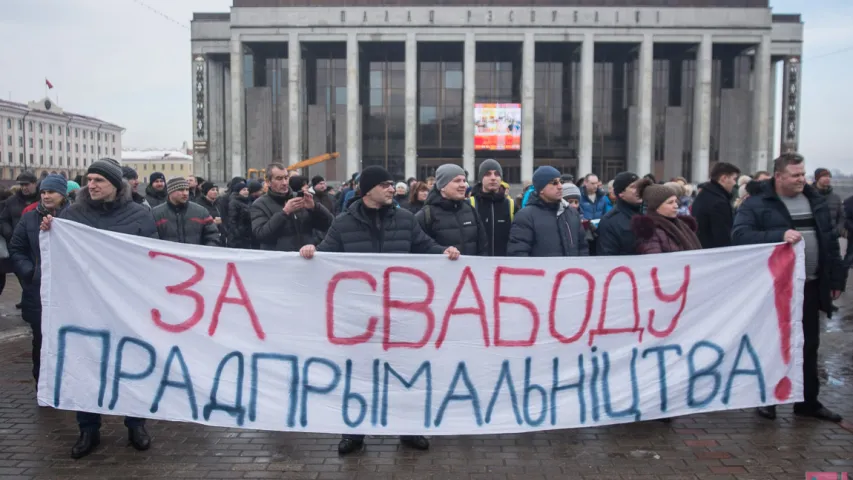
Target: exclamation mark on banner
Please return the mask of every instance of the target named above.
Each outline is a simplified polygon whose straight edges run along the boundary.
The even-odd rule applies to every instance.
[[[774,288],[774,297],[780,335],[780,343],[783,362],[789,366],[791,359],[791,331],[792,323],[790,307],[793,296],[793,280],[796,257],[792,244],[778,245],[769,258],[768,266],[773,278]],[[792,389],[791,381],[786,375],[777,384],[774,391],[775,397],[779,400],[786,400],[790,397]]]

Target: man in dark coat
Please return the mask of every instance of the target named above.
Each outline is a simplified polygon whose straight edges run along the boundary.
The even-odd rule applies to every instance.
[[[222,215],[217,205],[217,200],[219,193],[218,188],[211,182],[203,182],[199,188],[199,194],[194,201],[206,209],[213,219],[220,233],[220,246],[226,246],[226,239]]]
[[[323,206],[315,201],[310,193],[304,191],[292,192],[288,182],[289,176],[285,167],[280,164],[271,164],[266,171],[269,188],[268,192],[253,203],[250,209],[252,222],[252,231],[262,250],[293,252],[298,251],[302,246],[312,242],[314,231],[327,231],[333,219],[333,215]]]
[[[123,179],[121,166],[115,159],[103,158],[92,163],[87,170],[88,183],[86,188],[81,188],[76,202],[60,214],[60,218],[76,222],[93,228],[131,235],[154,238],[159,238],[156,226],[150,210],[133,202],[130,187]],[[77,411],[77,419],[81,434],[72,449],[71,458],[79,459],[91,453],[100,443],[101,414]],[[128,430],[131,445],[136,449],[142,451],[150,448],[150,437],[145,427],[145,418],[126,417],[124,422]],[[41,230],[49,230],[52,216],[48,215],[43,220]]]
[[[363,194],[352,202],[344,212],[335,219],[322,243],[316,247],[310,244],[306,245],[300,249],[300,254],[307,259],[313,258],[315,252],[359,253],[436,254],[443,253],[453,260],[459,258],[459,251],[454,247],[443,248],[423,232],[419,224],[408,210],[394,207],[393,202],[395,191],[393,179],[383,167],[371,166],[364,169],[360,177],[360,188]],[[364,445],[364,435],[344,435],[338,448],[339,455],[346,455],[362,449]],[[429,449],[429,442],[424,436],[404,436],[399,439],[406,445],[419,450]]]
[[[220,235],[213,218],[205,208],[189,200],[190,189],[187,180],[182,177],[176,177],[169,180],[167,184],[167,202],[152,209],[152,213],[157,227],[160,239],[179,243],[196,245],[215,246],[220,246]]]
[[[160,172],[153,172],[149,177],[149,183],[145,188],[146,195],[145,197],[150,207],[153,208],[166,202],[166,182],[165,175]]]
[[[839,195],[833,192],[832,181],[832,174],[826,168],[819,168],[815,170],[814,179],[814,186],[821,195],[826,198],[830,213],[830,218],[832,225],[839,237],[841,236],[845,225],[845,215],[843,203]]]
[[[231,195],[231,200],[229,206],[229,216],[227,221],[228,227],[228,246],[231,248],[244,249],[258,249],[258,243],[253,236],[252,231],[251,213],[250,208],[253,202],[263,194],[262,189],[262,184],[256,180],[250,180],[248,184],[238,183],[231,188],[237,193]]]
[[[479,183],[474,187],[470,200],[471,205],[475,207],[485,229],[488,246],[483,254],[489,256],[506,256],[507,248],[511,226],[514,218],[515,208],[514,200],[506,195],[506,191],[501,182],[503,173],[501,165],[495,159],[488,159],[482,162],[478,170],[478,177]]]
[[[33,376],[37,385],[39,377],[41,345],[42,341],[41,324],[42,307],[40,294],[41,272],[39,237],[40,228],[43,218],[49,215],[57,215],[69,205],[66,197],[67,181],[60,175],[52,174],[45,178],[39,185],[41,199],[36,208],[24,214],[16,227],[8,248],[15,273],[22,281],[22,319],[31,326],[32,334],[32,350]]]
[[[845,215],[844,227],[847,240],[847,247],[844,261],[847,268],[853,268],[853,238],[850,237],[853,236],[853,195],[844,200],[843,206]]]
[[[464,169],[454,164],[444,164],[437,169],[435,187],[429,192],[425,206],[414,216],[423,230],[441,246],[454,246],[464,255],[476,256],[487,253],[487,242],[486,231],[475,209],[465,199],[467,185]]]
[[[37,186],[38,178],[30,171],[24,171],[15,179],[20,188],[18,192],[8,198],[5,203],[3,208],[0,212],[0,231],[8,244],[11,239],[16,226],[20,220],[25,209],[38,201],[38,196]],[[22,303],[17,303],[16,308],[22,308]],[[23,288],[23,281],[18,277],[19,282]]]
[[[239,183],[246,184],[246,179],[237,175],[231,181],[226,184],[227,189],[225,193],[218,196],[215,202],[223,220],[221,226],[225,236],[222,238],[227,238],[229,212],[231,197],[234,193],[240,193],[238,192],[234,192],[232,187]]]
[[[642,199],[638,192],[636,183],[640,178],[632,172],[622,172],[613,179],[613,192],[617,199],[616,204],[601,220],[596,230],[597,236],[597,256],[635,255],[637,241],[631,227],[632,217],[641,213],[642,209]]]
[[[729,163],[718,162],[711,171],[711,179],[697,196],[692,205],[692,214],[698,225],[698,236],[703,249],[727,247],[732,245],[731,232],[734,219],[734,213],[732,203],[732,192],[737,183],[737,179],[740,174],[739,168]]]
[[[510,237],[507,249],[507,256],[542,257],[573,256],[588,256],[589,252],[580,213],[568,205],[562,198],[562,187],[561,174],[556,168],[549,166],[542,166],[535,171],[533,177],[534,192],[527,206],[517,213],[510,232]]]
[[[329,212],[334,213],[335,211],[335,199],[328,193],[328,186],[323,176],[318,175],[311,178],[311,183],[314,193],[314,200],[324,206]]]
[[[829,217],[829,209],[823,196],[805,182],[804,158],[796,154],[784,154],[775,160],[773,180],[760,182],[760,191],[754,193],[738,208],[732,232],[732,240],[735,245],[760,244],[785,242],[790,243],[805,242],[805,280],[802,318],[803,332],[803,357],[804,401],[794,404],[794,414],[838,422],[842,420],[841,416],[825,407],[819,402],[818,352],[820,331],[820,310],[831,316],[833,300],[839,297],[846,285],[847,269],[843,267],[836,235]],[[758,408],[758,414],[769,419],[776,419],[776,406]]]
[[[127,181],[131,188],[131,193],[133,201],[150,209],[151,207],[145,197],[138,193],[139,180],[138,179],[138,173],[132,167],[126,166],[122,166],[123,178]]]

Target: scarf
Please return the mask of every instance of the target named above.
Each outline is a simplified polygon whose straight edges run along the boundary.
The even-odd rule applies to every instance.
[[[655,212],[651,212],[646,216],[653,221],[656,227],[662,230],[681,247],[681,251],[698,250],[703,249],[696,235],[685,221],[677,217],[672,219],[662,216]]]

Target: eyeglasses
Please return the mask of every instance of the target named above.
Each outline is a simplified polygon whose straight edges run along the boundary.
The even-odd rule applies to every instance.
[[[396,186],[394,185],[396,184],[392,181],[386,181],[379,183],[379,185],[378,186],[382,188],[388,188]]]
[[[562,180],[558,178],[550,182],[550,184],[555,186],[562,185]]]

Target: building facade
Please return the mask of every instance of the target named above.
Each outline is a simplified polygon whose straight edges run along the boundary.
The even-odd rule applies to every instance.
[[[66,112],[47,98],[25,104],[0,100],[0,139],[0,182],[10,183],[25,169],[40,175],[43,171],[63,173],[71,180],[78,174],[83,174],[91,163],[99,158],[110,157],[120,160],[122,127],[92,117]]]
[[[341,181],[368,165],[385,165],[396,178],[426,177],[441,163],[455,162],[473,174],[483,158],[497,158],[504,167],[504,178],[514,184],[531,178],[535,167],[548,164],[573,175],[595,172],[606,179],[623,170],[703,181],[714,161],[729,161],[749,171],[767,168],[775,148],[773,124],[782,122],[782,150],[797,149],[800,76],[803,28],[799,15],[773,15],[767,0],[467,0],[459,3],[439,0],[235,0],[230,13],[196,13],[192,23],[192,61],[195,170],[203,176],[221,181],[276,160],[291,164],[327,152],[339,152],[341,157],[310,168],[310,173]],[[520,149],[484,150],[475,145],[475,109],[481,104],[520,105]],[[777,114],[775,85],[780,74],[784,79],[783,104]]]
[[[186,177],[194,175],[193,161],[193,157],[178,151],[142,150],[130,150],[122,152],[122,164],[130,167],[136,170],[139,176],[140,183],[147,184],[152,173],[157,172],[163,173],[167,180],[176,177]]]

